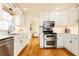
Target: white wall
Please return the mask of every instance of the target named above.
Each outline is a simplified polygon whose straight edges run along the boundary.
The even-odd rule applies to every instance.
[[[32,32],[35,37],[38,37],[39,35],[39,18],[37,17],[32,17],[31,22],[32,28]]]

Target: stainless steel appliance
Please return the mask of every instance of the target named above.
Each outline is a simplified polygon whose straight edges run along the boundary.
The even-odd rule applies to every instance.
[[[57,37],[56,33],[53,33],[53,28],[55,25],[54,21],[44,21],[43,23],[43,27],[44,39],[44,47],[47,48],[52,48],[56,47],[56,43],[57,45],[56,41],[56,37]]]
[[[13,56],[14,54],[14,38],[13,37],[10,37],[2,39],[0,41],[0,56]]]
[[[45,37],[45,45],[46,49],[48,47],[49,48],[53,48],[51,47],[56,48],[57,40],[56,42],[57,38],[56,39],[57,34],[55,33],[51,34],[46,34]]]
[[[49,28],[49,29],[55,26],[54,23],[54,21],[44,21],[43,24],[44,29],[45,28]]]

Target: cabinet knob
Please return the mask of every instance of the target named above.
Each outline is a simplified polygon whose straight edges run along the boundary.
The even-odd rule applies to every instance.
[[[19,42],[22,43],[22,40]]]
[[[69,42],[72,43],[72,41]]]

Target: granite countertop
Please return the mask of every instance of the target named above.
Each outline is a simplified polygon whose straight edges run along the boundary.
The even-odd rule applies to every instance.
[[[14,33],[8,34],[4,32],[0,32],[0,40],[11,37],[13,37],[21,35],[22,37],[22,35],[26,35],[26,33]]]

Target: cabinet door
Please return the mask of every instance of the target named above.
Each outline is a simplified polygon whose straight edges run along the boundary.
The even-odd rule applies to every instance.
[[[2,5],[0,3],[0,21],[2,17]]]
[[[58,26],[67,26],[68,24],[68,11],[60,11],[55,13],[57,13],[55,16],[55,25]]]
[[[58,38],[57,41],[57,48],[63,48],[63,39],[62,38]]]
[[[65,40],[65,48],[69,51],[75,55],[78,55],[78,36],[72,35],[67,35],[67,38]]]
[[[69,10],[69,25],[74,25],[78,24],[78,12],[77,8],[73,8]]]
[[[17,55],[21,52],[21,42],[19,38],[18,41],[14,41],[14,53],[15,57]]]
[[[78,36],[74,36],[76,35],[72,36],[72,53],[78,56],[79,55],[78,52]]]
[[[15,41],[14,39],[14,55],[18,55],[26,45],[26,43],[27,45],[26,40],[24,35],[18,35],[14,37]]]
[[[68,24],[68,10],[64,10],[66,11],[62,11],[61,14],[61,20],[62,26],[67,26]]]
[[[40,14],[40,26],[43,26],[43,21],[54,21],[55,12],[51,13],[53,12],[43,12],[41,13]]]
[[[54,18],[55,20],[55,26],[62,26],[61,23],[62,22],[61,17],[61,13],[60,12],[56,12],[56,14]]]
[[[1,17],[2,15],[0,10],[0,12],[0,19],[1,21]]]
[[[72,48],[72,43],[71,36],[70,35],[66,35],[65,44],[65,48],[71,52]]]
[[[22,46],[21,44],[22,48],[23,49],[27,44],[27,38],[28,37],[24,36],[21,38],[21,42]]]
[[[58,34],[57,37],[57,48],[63,48],[64,47],[64,43],[63,40],[64,40],[62,36],[64,35],[62,34]]]

